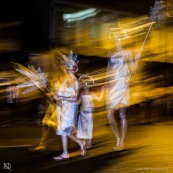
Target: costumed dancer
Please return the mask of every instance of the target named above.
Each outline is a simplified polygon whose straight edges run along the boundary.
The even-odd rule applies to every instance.
[[[92,77],[90,76],[84,75],[80,77],[79,80],[81,80],[83,79],[84,81],[81,87],[83,88],[83,90],[80,95],[78,102],[81,106],[80,107],[80,113],[78,119],[77,137],[81,139],[84,139],[86,143],[86,147],[89,148],[90,148],[92,144],[93,132],[93,114],[94,104],[94,100],[100,101],[102,98],[104,92],[104,88],[102,88],[102,91],[100,96],[98,97],[95,93],[91,92],[89,88],[94,85],[94,81]],[[92,82],[92,85],[90,85],[88,84]]]
[[[57,123],[57,117],[56,104],[52,103],[49,103],[49,105],[44,116],[42,120],[42,135],[39,145],[35,147],[30,151],[41,151],[46,149],[46,143],[51,129],[55,130],[55,132],[58,124]]]
[[[70,51],[69,55],[62,54],[62,53],[58,51],[56,52],[57,58],[57,62],[65,67],[66,75],[66,76],[63,82],[56,86],[56,96],[54,96],[54,98],[57,102],[61,103],[61,106],[57,105],[58,117],[58,123],[57,130],[56,134],[61,136],[63,151],[61,155],[54,157],[53,156],[54,160],[62,160],[67,159],[69,158],[68,145],[68,137],[72,139],[74,141],[78,143],[81,149],[81,156],[84,156],[86,153],[85,146],[85,142],[79,139],[74,135],[76,132],[76,126],[75,128],[77,118],[77,114],[78,106],[76,102],[78,100],[79,84],[78,80],[77,79],[74,74],[78,71],[78,66],[76,62],[74,61],[77,59],[77,55],[73,57],[73,53],[74,52]]]
[[[116,138],[116,146],[112,149],[120,149],[124,146],[127,130],[126,109],[128,107],[129,103],[130,92],[129,91],[129,80],[133,72],[136,68],[137,64],[137,61],[133,61],[131,52],[122,48],[122,41],[128,37],[123,29],[119,28],[112,28],[110,34],[110,38],[117,48],[111,53],[110,54],[108,58],[107,74],[106,95],[106,102],[107,116],[109,123]],[[114,114],[115,110],[119,110],[119,115],[121,122],[121,135],[119,131],[118,125],[114,116]],[[139,60],[140,54],[136,54],[135,60]]]
[[[57,127],[57,116],[56,105],[52,98],[53,94],[53,91],[50,90],[50,85],[48,88],[48,79],[47,74],[46,74],[42,72],[40,66],[37,70],[32,66],[25,67],[22,65],[17,63],[13,63],[14,66],[16,71],[25,76],[27,76],[27,78],[21,81],[23,83],[21,83],[16,87],[21,88],[23,88],[23,90],[22,94],[28,94],[34,92],[35,90],[39,90],[45,97],[46,103],[47,101],[49,105],[43,118],[42,123],[42,136],[39,145],[33,148],[30,148],[30,151],[38,151],[45,150],[46,148],[46,142],[51,128],[52,129],[56,129]]]

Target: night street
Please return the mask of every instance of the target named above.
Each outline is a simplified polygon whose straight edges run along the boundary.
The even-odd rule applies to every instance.
[[[173,0],[111,0],[105,1],[93,0],[19,0],[15,1],[2,1],[0,8],[0,141],[0,173],[151,173],[173,173],[173,48],[172,44],[173,32]]]
[[[87,173],[91,172],[106,173],[115,173],[150,172],[160,172],[169,173],[173,171],[172,161],[173,159],[173,152],[172,148],[173,140],[173,133],[172,135],[173,128],[172,121],[161,122],[152,125],[148,124],[142,125],[129,124],[129,126],[125,149],[120,151],[115,151],[111,148],[114,146],[114,139],[109,127],[105,124],[101,123],[95,127],[95,134],[93,140],[93,145],[85,157],[81,157],[80,155],[78,146],[69,139],[69,145],[71,156],[70,160],[60,161],[54,161],[52,157],[61,154],[61,148],[60,137],[55,135],[53,131],[52,131],[47,142],[47,150],[38,152],[29,151],[32,147],[38,145],[41,135],[41,126],[36,125],[31,121],[17,126],[1,127],[0,135],[1,135],[0,149],[1,167],[1,171],[19,173],[25,172],[30,173],[39,173],[37,172],[46,173],[51,172],[74,173]]]

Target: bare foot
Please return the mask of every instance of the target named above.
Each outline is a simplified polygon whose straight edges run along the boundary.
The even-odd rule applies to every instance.
[[[85,156],[86,154],[86,142],[85,141],[81,142],[84,144],[80,145],[81,149],[81,156]]]
[[[46,150],[46,146],[44,145],[38,145],[38,146],[31,149],[29,150],[32,151],[42,151]]]
[[[124,148],[124,142],[123,144],[115,145],[117,146],[113,147],[113,150],[118,150],[116,151],[120,150],[123,150]]]

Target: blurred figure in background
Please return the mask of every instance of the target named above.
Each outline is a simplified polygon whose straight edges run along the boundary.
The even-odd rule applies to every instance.
[[[13,83],[12,79],[7,79],[9,83],[9,86],[7,86],[6,91],[7,105],[8,109],[8,113],[10,116],[9,115],[9,119],[8,121],[10,125],[12,122],[16,117],[16,116],[18,117],[17,113],[18,105],[18,89],[14,83]]]
[[[106,102],[107,116],[109,123],[116,138],[116,146],[112,148],[116,150],[120,149],[124,146],[127,130],[126,109],[129,104],[129,99],[130,95],[129,90],[129,80],[132,74],[135,70],[137,65],[137,61],[140,57],[140,53],[135,57],[135,61],[133,61],[131,52],[122,48],[122,41],[128,37],[123,29],[119,28],[113,28],[110,33],[110,38],[115,45],[115,50],[109,54],[107,70],[107,74],[106,95]],[[118,125],[114,116],[115,110],[119,110],[119,115],[121,122],[121,135]]]
[[[40,142],[38,146],[32,149],[32,151],[41,151],[46,149],[46,142],[51,129],[54,129],[52,130],[56,131],[57,125],[57,117],[56,104],[54,103],[49,103],[49,104],[46,111],[44,116],[42,120],[42,136]]]
[[[37,98],[36,92],[38,92],[41,97],[42,98],[38,97],[39,99],[39,103],[37,107],[38,125],[42,125],[42,136],[39,145],[35,147],[30,149],[32,151],[36,151],[45,150],[46,148],[46,142],[48,138],[49,131],[54,128],[54,131],[57,127],[57,118],[56,105],[52,97],[53,93],[53,89],[51,84],[55,81],[53,81],[49,79],[48,81],[48,75],[42,71],[40,67],[39,66],[37,70],[32,64],[32,66],[28,65],[28,67],[26,67],[21,64],[17,63],[13,63],[13,65],[16,71],[19,72],[21,80],[19,80],[18,89],[19,87],[22,91],[21,90],[21,95],[26,95],[25,97],[33,98],[33,99]],[[24,78],[23,80],[21,79]]]
[[[46,112],[46,108],[47,110],[46,106],[47,107],[45,103],[44,104],[43,100],[41,100],[37,107],[36,121],[37,126],[38,125],[42,125],[42,120]]]

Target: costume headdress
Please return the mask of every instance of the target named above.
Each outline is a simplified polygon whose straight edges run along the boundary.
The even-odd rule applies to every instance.
[[[61,50],[56,49],[54,51],[53,49],[53,54],[54,52],[55,56],[57,63],[60,63],[58,64],[62,65],[67,69],[74,70],[76,73],[78,70],[78,64],[76,63],[80,62],[78,60],[78,56],[76,53],[74,56],[72,51],[70,51],[67,56],[66,54],[65,54],[60,51]]]
[[[116,27],[118,28],[111,28],[110,31],[109,35],[109,39],[113,41],[115,40],[119,41],[129,38],[129,37],[124,29],[122,28]]]
[[[90,75],[89,77],[86,73],[85,75],[82,75],[79,79],[80,82],[82,87],[92,87],[94,84],[94,80]]]

